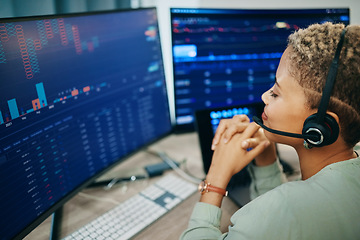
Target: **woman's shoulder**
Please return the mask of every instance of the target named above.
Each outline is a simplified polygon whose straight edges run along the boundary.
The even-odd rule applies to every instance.
[[[257,232],[260,229],[273,229],[274,239],[282,234],[275,229],[291,228],[292,236],[319,234],[317,231],[323,232],[327,231],[329,236],[333,233],[336,237],[340,230],[335,230],[340,228],[349,229],[343,232],[350,232],[357,228],[353,226],[360,218],[360,212],[353,209],[360,209],[360,170],[348,171],[352,164],[359,167],[360,158],[359,160],[345,162],[336,166],[331,166],[323,171],[304,181],[302,180],[285,183],[278,187],[258,197],[237,211],[231,219],[237,231],[242,232],[244,226],[253,232]],[[313,232],[315,222],[317,225],[317,230]],[[318,224],[327,222],[325,225]],[[330,231],[329,232],[329,228],[334,228]],[[269,232],[265,233],[267,237]]]
[[[266,211],[273,211],[278,213],[278,214],[301,211],[305,208],[310,209],[323,206],[324,204],[333,205],[341,204],[345,201],[352,201],[356,198],[360,209],[360,157],[328,165],[319,172],[307,180],[302,180],[287,182],[256,198],[241,209],[240,212],[253,211],[253,209],[266,208]],[[343,203],[347,205],[351,203]]]

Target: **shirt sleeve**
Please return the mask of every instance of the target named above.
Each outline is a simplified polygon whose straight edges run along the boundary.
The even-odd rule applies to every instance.
[[[184,231],[180,237],[180,240],[184,240],[205,239],[209,240],[214,239],[224,239],[225,235],[220,231],[221,209],[213,205],[205,203],[199,202],[195,205],[189,223],[188,228]]]
[[[288,231],[281,231],[281,229],[289,229],[289,224],[293,224],[294,215],[286,203],[287,199],[282,193],[284,191],[281,190],[277,191],[270,191],[239,209],[231,218],[232,223],[228,228],[228,232],[223,234],[219,229],[220,227],[221,209],[210,204],[198,202],[196,205],[191,216],[188,228],[184,231],[179,240],[225,240],[233,240],[244,239],[242,240],[259,239],[275,240],[282,239],[297,239],[290,237]],[[296,228],[294,235],[298,235]]]
[[[254,199],[259,196],[271,190],[285,182],[287,182],[286,175],[283,173],[284,172],[278,158],[273,164],[266,166],[259,167],[251,163],[248,166],[248,170],[251,178],[250,191],[250,199]]]

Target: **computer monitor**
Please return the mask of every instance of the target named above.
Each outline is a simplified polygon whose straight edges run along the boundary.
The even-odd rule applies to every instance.
[[[285,49],[288,35],[297,29],[306,27],[313,23],[321,23],[327,21],[349,24],[349,9],[295,9],[269,10],[231,9],[170,8],[172,49],[175,123],[177,132],[194,130],[194,114],[196,110],[232,106],[260,102],[261,94],[269,88],[274,82],[277,66],[282,53]]]
[[[101,174],[133,153],[172,132],[158,27],[156,8],[106,12],[71,15],[8,19],[0,19],[0,207],[0,239],[22,238],[74,195],[97,178]]]

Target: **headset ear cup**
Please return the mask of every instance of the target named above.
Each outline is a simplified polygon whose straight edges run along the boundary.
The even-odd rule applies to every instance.
[[[310,116],[305,120],[302,133],[305,134],[312,134],[319,136],[322,141],[316,142],[306,139],[305,140],[307,143],[314,147],[319,147],[329,145],[333,143],[337,140],[339,133],[339,126],[337,122],[331,115],[327,114],[325,116],[324,122],[322,123],[317,123],[317,114],[314,114]]]
[[[325,123],[328,128],[329,128],[330,134],[329,138],[326,140],[325,144],[328,145],[332,144],[333,143],[338,139],[339,133],[339,126],[336,120],[331,115],[327,114],[325,116]]]

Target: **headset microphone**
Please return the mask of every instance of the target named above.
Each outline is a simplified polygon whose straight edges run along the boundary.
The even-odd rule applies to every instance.
[[[313,141],[319,141],[320,139],[321,138],[317,135],[311,134],[301,134],[286,132],[273,129],[268,127],[264,125],[261,119],[255,116],[253,116],[253,121],[255,122],[264,129],[272,133],[285,136],[296,138],[305,139],[309,139]]]
[[[304,139],[304,147],[306,148],[319,147],[329,145],[333,143],[337,140],[339,133],[339,128],[338,124],[334,118],[330,115],[326,113],[335,81],[337,73],[340,54],[344,40],[346,29],[345,27],[341,34],[339,42],[336,48],[335,54],[332,62],[330,66],[327,78],[320,103],[318,108],[318,112],[310,116],[305,120],[302,131],[302,134],[293,133],[281,131],[269,128],[263,124],[262,120],[255,116],[253,118],[254,121],[264,129],[272,133],[285,136]]]

